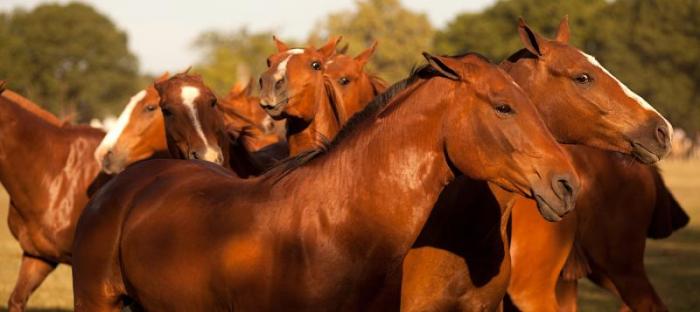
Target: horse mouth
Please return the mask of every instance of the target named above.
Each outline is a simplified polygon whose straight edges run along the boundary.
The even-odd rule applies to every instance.
[[[552,207],[542,196],[535,194],[534,198],[537,204],[538,209],[543,218],[551,222],[557,222],[562,220],[564,215],[568,214],[568,211],[561,213]]]
[[[288,103],[289,102],[289,98],[285,98],[285,99],[274,104],[267,104],[261,103],[261,106],[265,112],[269,115],[274,119],[281,118],[284,109]]]
[[[643,163],[648,164],[653,164],[659,161],[660,157],[656,154],[651,151],[646,147],[644,145],[637,142],[632,143],[633,147],[632,154],[636,158]]]

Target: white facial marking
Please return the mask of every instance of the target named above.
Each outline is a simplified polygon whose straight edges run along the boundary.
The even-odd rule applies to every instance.
[[[198,88],[190,86],[184,86],[181,90],[181,98],[184,105],[188,108],[195,130],[205,144],[206,151],[202,159],[204,160],[221,164],[222,160],[220,156],[221,152],[217,149],[211,147],[204,134],[198,116],[197,110],[195,106],[195,100],[199,97],[200,93]]]
[[[146,91],[144,89],[132,97],[119,117],[115,125],[107,133],[96,149],[94,156],[100,164],[108,151],[114,147],[125,128],[128,126],[131,116],[135,107],[146,95]]]
[[[629,97],[634,100],[642,107],[647,110],[652,111],[659,115],[666,123],[668,127],[669,133],[671,136],[673,132],[673,128],[671,125],[658,111],[639,95],[635,93],[614,76],[605,68],[592,56],[581,51],[579,51],[590,63],[600,69],[606,74],[616,81],[625,94]]]
[[[286,69],[288,61],[290,60],[293,55],[301,54],[304,53],[304,49],[291,49],[285,52],[287,56],[283,61],[278,64],[277,69],[274,75],[273,76],[274,80],[277,81],[283,78],[286,74]]]

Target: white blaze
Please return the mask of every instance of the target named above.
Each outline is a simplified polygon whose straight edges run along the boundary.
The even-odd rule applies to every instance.
[[[664,120],[667,125],[668,129],[668,133],[672,136],[673,132],[673,128],[669,122],[652,106],[644,99],[640,96],[631,90],[624,84],[614,76],[605,68],[592,56],[581,51],[580,51],[585,58],[593,65],[600,69],[614,80],[620,87],[627,96],[634,100],[642,107],[647,110],[652,111],[658,115]]]
[[[283,78],[286,74],[286,70],[288,61],[290,60],[293,55],[305,53],[303,49],[291,49],[285,52],[287,56],[283,61],[278,64],[277,69],[274,75],[273,76],[274,80],[277,81]]]
[[[187,107],[196,132],[204,143],[206,148],[205,155],[202,155],[204,160],[205,160],[221,164],[222,160],[220,156],[220,152],[210,146],[203,132],[198,116],[197,110],[195,106],[195,100],[199,97],[200,93],[199,89],[195,87],[189,86],[184,86],[181,90],[181,97],[183,104]]]
[[[94,156],[97,161],[101,164],[104,157],[108,151],[112,149],[125,129],[128,125],[135,107],[146,95],[146,91],[142,90],[131,98],[129,102],[119,117],[116,123],[107,133],[96,149]]]

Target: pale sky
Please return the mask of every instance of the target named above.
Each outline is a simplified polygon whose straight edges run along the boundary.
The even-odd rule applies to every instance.
[[[196,62],[197,52],[191,44],[199,33],[209,30],[233,31],[245,25],[252,31],[271,30],[278,34],[281,38],[304,39],[316,23],[324,18],[329,12],[353,8],[354,0],[268,0],[246,1],[204,0],[175,1],[159,0],[82,0],[95,7],[102,13],[108,15],[120,28],[128,33],[130,49],[139,57],[141,71],[157,75],[165,70],[175,71],[183,69]],[[435,27],[442,27],[460,13],[466,11],[479,11],[496,0],[402,0],[403,4],[413,10],[426,12]],[[5,11],[18,7],[30,9],[41,3],[50,2],[66,3],[66,0],[53,1],[39,0],[0,0],[0,10]]]

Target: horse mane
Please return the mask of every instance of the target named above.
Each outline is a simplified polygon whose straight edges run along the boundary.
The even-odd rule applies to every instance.
[[[277,181],[294,170],[308,163],[319,156],[326,153],[331,150],[357,130],[359,126],[381,113],[391,102],[394,97],[420,80],[425,80],[437,75],[437,73],[430,65],[426,64],[418,67],[414,66],[411,70],[408,77],[397,82],[378,95],[362,110],[352,116],[337,134],[333,140],[329,142],[325,142],[318,148],[305,151],[281,161],[275,166],[269,169],[265,174],[265,178],[272,178]]]
[[[51,113],[43,109],[37,104],[22,96],[8,89],[4,89],[0,95],[7,100],[12,102],[16,104],[25,110],[35,115],[41,119],[55,126],[61,127],[66,123]]]

